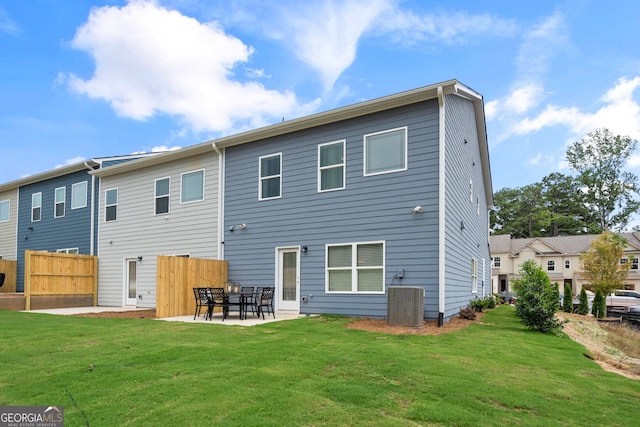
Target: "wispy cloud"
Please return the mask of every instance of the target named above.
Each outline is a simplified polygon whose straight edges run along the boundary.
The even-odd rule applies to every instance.
[[[71,43],[71,47],[88,52],[95,61],[95,72],[88,80],[69,72],[63,77],[70,89],[92,98],[106,100],[119,115],[143,121],[157,114],[167,114],[175,116],[195,131],[228,132],[237,125],[255,127],[270,123],[282,116],[293,117],[307,113],[315,108],[316,104],[300,105],[293,92],[270,90],[255,81],[243,81],[234,73],[237,67],[248,62],[253,50],[237,38],[225,33],[219,25],[213,22],[205,23],[159,6],[154,2],[133,0],[123,7],[107,6],[93,9],[87,21],[77,31]]]
[[[81,156],[77,156],[72,158],[67,159],[61,164],[56,165],[54,168],[56,169],[75,164],[79,163],[85,160],[85,158]]]
[[[16,22],[8,15],[4,9],[0,5],[0,32],[2,32],[11,35],[17,35],[21,33],[21,29],[17,22]]]

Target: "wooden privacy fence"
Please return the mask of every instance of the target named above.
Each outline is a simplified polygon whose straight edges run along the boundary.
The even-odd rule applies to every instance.
[[[93,305],[97,305],[97,284],[98,260],[96,256],[33,251],[26,250],[25,255],[25,275],[24,279],[25,309],[30,310],[32,297],[52,297],[60,299],[67,298],[68,304],[63,301],[54,303],[56,305],[73,305],[72,297],[91,297]]]
[[[0,260],[0,272],[5,274],[5,278],[4,285],[0,289],[0,293],[16,293],[17,269],[17,261],[9,260]]]
[[[185,257],[163,256],[157,256],[156,296],[156,318],[179,316],[193,314],[195,310],[195,301],[193,287],[222,287],[227,279],[227,261]]]

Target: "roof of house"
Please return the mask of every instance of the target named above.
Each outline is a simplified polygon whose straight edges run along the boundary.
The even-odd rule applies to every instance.
[[[253,142],[294,132],[387,110],[432,99],[439,99],[449,94],[456,94],[472,101],[474,106],[477,130],[479,141],[486,199],[489,206],[493,205],[493,197],[483,99],[481,95],[454,79],[443,82],[383,97],[271,125],[168,152],[149,158],[137,160],[92,171],[93,175],[104,177],[142,168],[156,165],[212,151],[217,151],[222,148]]]
[[[579,255],[589,249],[593,240],[601,235],[584,235],[566,236],[546,237],[526,238],[512,239],[508,233],[504,235],[494,235],[490,236],[490,250],[492,254],[505,253],[509,253],[509,256],[516,256],[525,249],[529,248],[533,249],[534,243],[539,242],[547,246],[551,251],[545,254]],[[627,240],[627,245],[637,250],[640,250],[640,234],[634,232],[630,233],[617,233]]]

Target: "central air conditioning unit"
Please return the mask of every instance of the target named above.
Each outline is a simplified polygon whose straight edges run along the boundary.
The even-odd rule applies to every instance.
[[[388,288],[387,324],[391,326],[406,326],[419,327],[423,326],[424,316],[424,288],[420,287],[397,286]]]

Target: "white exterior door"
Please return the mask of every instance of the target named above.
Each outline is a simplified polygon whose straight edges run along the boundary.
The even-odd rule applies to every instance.
[[[125,262],[124,282],[125,304],[127,306],[137,306],[137,259],[126,259]]]
[[[299,312],[300,305],[299,304],[300,283],[299,276],[299,247],[293,248],[278,248],[277,263],[276,270],[277,276],[276,280],[277,286],[276,292],[277,302],[276,308],[279,310],[289,310]]]

